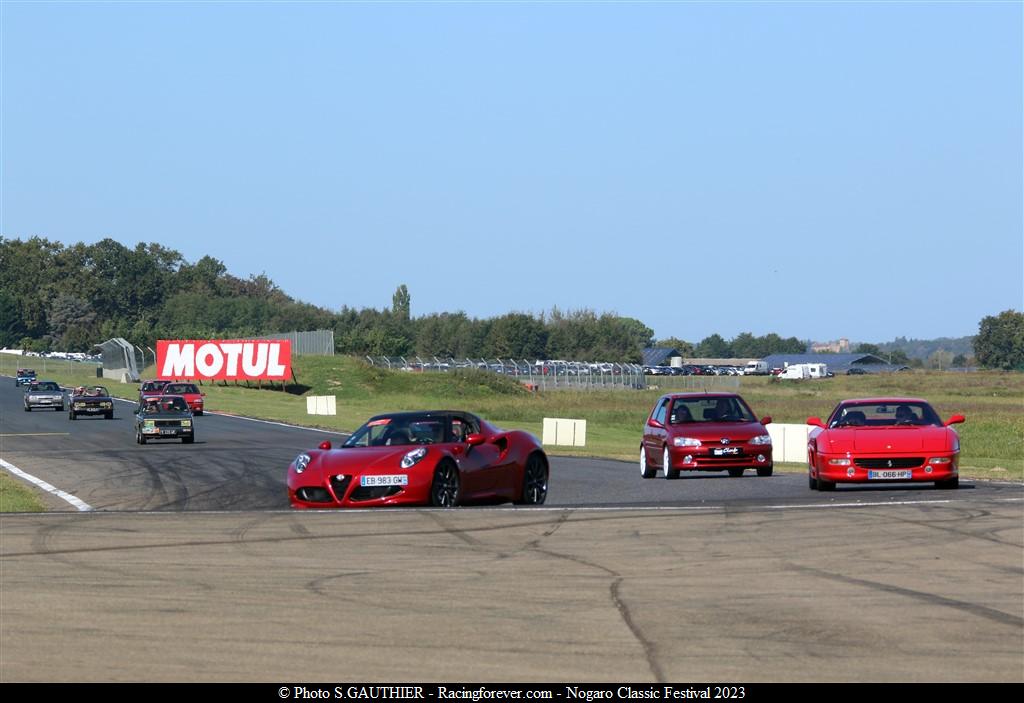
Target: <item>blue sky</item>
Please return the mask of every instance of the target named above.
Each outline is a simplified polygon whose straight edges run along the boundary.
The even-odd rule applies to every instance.
[[[745,331],[823,340],[842,336],[864,341],[974,334],[981,317],[1021,306],[1024,295],[1024,183],[1022,179],[1022,3],[1014,3],[113,3],[1,3],[2,106],[0,234],[9,238],[40,236],[61,241],[157,241],[182,252],[190,261],[212,254],[238,276],[264,272],[293,297],[328,307],[386,307],[399,283],[409,285],[414,315],[460,309],[476,317],[583,307],[637,317],[662,336],[697,340],[716,332],[728,338]]]

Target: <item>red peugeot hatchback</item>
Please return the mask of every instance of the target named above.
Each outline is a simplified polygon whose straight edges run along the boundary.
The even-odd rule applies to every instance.
[[[656,403],[645,425],[640,452],[640,470],[643,478],[653,478],[660,468],[667,479],[676,479],[681,471],[727,471],[733,477],[742,476],[745,469],[756,469],[758,476],[771,476],[773,471],[771,439],[764,425],[771,423],[771,417],[764,417],[759,421],[744,400],[738,395],[730,393],[683,393],[662,396]]]

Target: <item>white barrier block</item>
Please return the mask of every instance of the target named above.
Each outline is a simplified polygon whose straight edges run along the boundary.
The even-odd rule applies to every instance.
[[[585,446],[586,436],[586,420],[555,418],[544,418],[542,443],[546,445],[573,446]]]
[[[553,445],[557,443],[557,420],[552,418],[543,418],[543,424],[542,443],[546,445]]]
[[[309,396],[307,399],[307,414],[312,415],[336,415],[336,396]]]
[[[586,420],[576,420],[574,423],[574,439],[573,446],[582,447],[586,445]]]
[[[804,424],[772,423],[766,426],[772,439],[773,455],[773,462],[805,463],[807,458],[807,441],[809,433],[813,428]]]

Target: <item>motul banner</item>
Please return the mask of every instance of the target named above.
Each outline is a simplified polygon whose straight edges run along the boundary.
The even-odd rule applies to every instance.
[[[291,340],[158,340],[156,357],[157,375],[158,379],[251,380],[284,380],[291,377],[290,351]]]

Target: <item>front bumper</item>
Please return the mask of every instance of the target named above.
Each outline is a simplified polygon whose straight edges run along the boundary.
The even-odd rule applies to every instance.
[[[361,486],[361,476],[366,475],[386,475],[405,472],[389,472],[381,471],[326,475],[320,470],[308,470],[299,475],[291,465],[288,474],[288,490],[291,506],[296,509],[362,508],[371,507],[429,504],[430,489],[432,481],[432,473],[418,472],[408,472],[408,485],[402,486],[368,488]]]
[[[63,407],[64,403],[63,398],[53,397],[51,398],[45,398],[35,399],[27,398],[25,401],[25,406],[33,408],[44,408]]]
[[[705,446],[697,447],[669,447],[671,469],[683,471],[718,471],[733,468],[773,468],[772,445],[758,445],[740,444],[732,446],[739,450],[737,454],[715,456],[712,451],[720,447]]]
[[[942,454],[930,456],[923,456],[919,465],[906,467],[890,468],[884,464],[891,459],[896,465],[899,460],[907,460],[907,456],[868,456],[864,457],[830,456],[820,456],[817,472],[817,478],[834,483],[865,483],[876,484],[910,482],[939,482],[958,477],[958,455]],[[895,471],[910,472],[910,477],[888,478],[879,478],[880,472]],[[850,460],[850,465],[834,465],[829,463],[830,459]],[[948,463],[931,463],[931,459],[949,459]],[[858,461],[869,463],[869,467],[858,465]]]
[[[190,427],[166,427],[148,428],[144,427],[140,429],[141,434],[148,440],[171,439],[179,439],[183,437],[192,437],[194,428]]]

